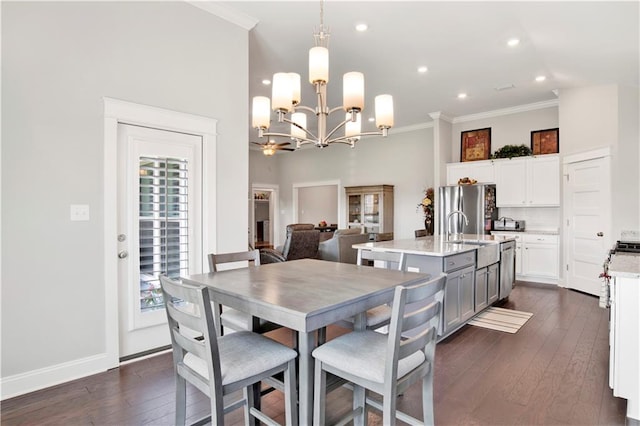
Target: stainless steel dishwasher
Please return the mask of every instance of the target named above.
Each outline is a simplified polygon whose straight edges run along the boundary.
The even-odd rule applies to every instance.
[[[515,248],[516,244],[515,241],[508,241],[500,243],[500,264],[499,281],[500,285],[499,294],[499,299],[501,300],[508,297],[515,283]]]

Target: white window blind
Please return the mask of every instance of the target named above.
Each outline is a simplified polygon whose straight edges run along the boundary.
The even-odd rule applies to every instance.
[[[140,308],[142,312],[164,308],[162,293],[158,276],[163,273],[172,278],[177,278],[188,273],[189,269],[188,213],[188,165],[186,160],[171,158],[157,158],[141,157],[139,163],[139,257],[140,289]]]

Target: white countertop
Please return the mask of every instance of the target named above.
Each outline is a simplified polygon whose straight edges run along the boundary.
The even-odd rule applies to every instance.
[[[495,230],[490,232],[494,233],[498,233],[503,234],[501,233],[514,234],[532,234],[553,235],[559,235],[559,234],[558,230],[530,230],[520,231],[500,230]]]
[[[445,237],[439,236],[431,236],[412,239],[392,240],[388,241],[354,244],[352,247],[356,249],[366,249],[376,251],[392,251],[410,254],[437,256],[442,257],[460,253],[472,251],[477,249],[479,245],[469,244],[475,242],[494,242],[497,244],[504,241],[515,240],[511,237],[506,237],[481,234],[463,234],[463,243],[453,243],[447,242]]]
[[[614,276],[632,278],[640,278],[640,254],[622,253],[617,253],[612,256],[608,271],[610,275]]]

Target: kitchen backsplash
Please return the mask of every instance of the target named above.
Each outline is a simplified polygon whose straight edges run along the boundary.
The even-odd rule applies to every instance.
[[[504,207],[499,209],[499,217],[508,217],[517,220],[526,220],[526,226],[525,231],[559,231],[561,218],[560,208],[556,207],[542,208],[543,207],[515,208],[508,208]]]

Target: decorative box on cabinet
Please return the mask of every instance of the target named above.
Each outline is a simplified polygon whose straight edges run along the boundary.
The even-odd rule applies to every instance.
[[[494,167],[493,160],[487,160],[485,161],[478,161],[454,163],[447,163],[447,185],[456,185],[460,178],[468,177],[476,180],[480,183],[495,183]]]
[[[364,232],[375,234],[393,232],[393,193],[394,189],[393,185],[374,185],[370,186],[359,186],[345,187],[347,203],[347,219],[349,228],[360,227],[365,227]]]
[[[494,161],[496,186],[496,203],[498,207],[511,207],[560,206],[560,164],[558,155],[546,155],[535,157],[527,157],[498,160]]]

